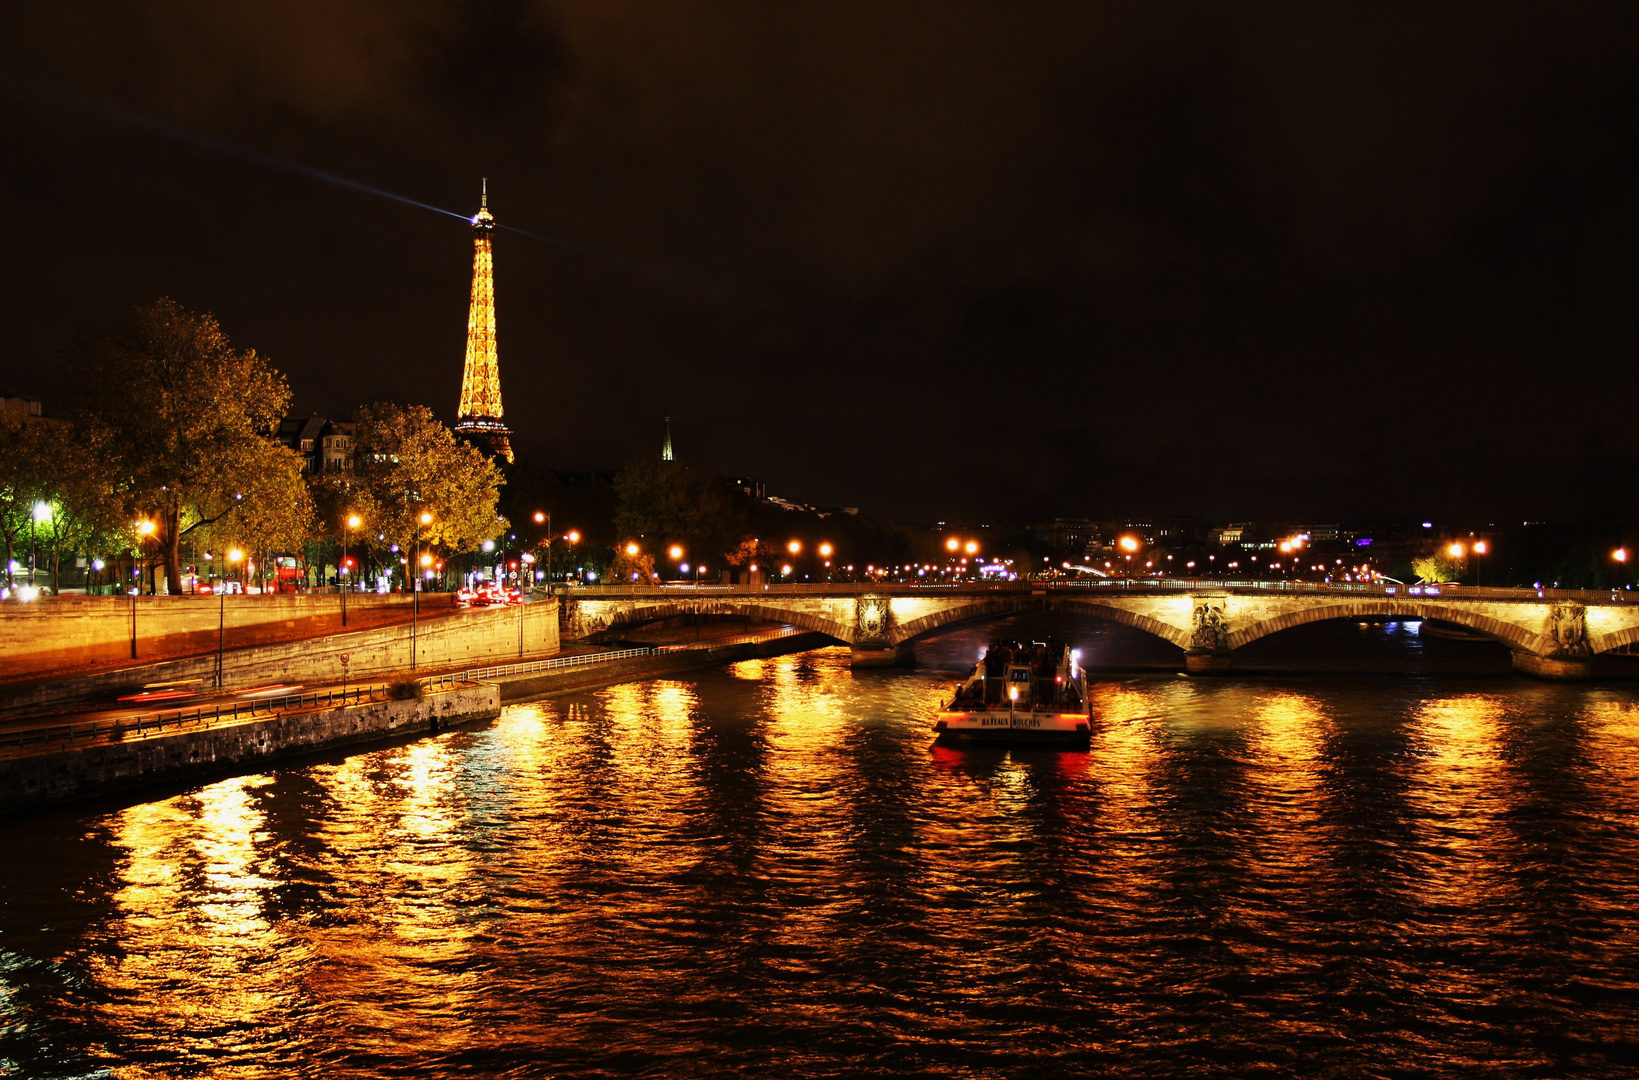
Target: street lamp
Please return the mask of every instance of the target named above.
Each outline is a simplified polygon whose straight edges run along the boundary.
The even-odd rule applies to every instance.
[[[577,545],[582,535],[576,530],[572,529],[562,537],[572,546]],[[548,551],[547,576],[549,587],[552,583],[551,556],[551,548],[549,544]]]
[[[347,625],[347,595],[349,582],[341,579],[350,578],[349,569],[350,532],[361,525],[361,518],[354,513],[345,519],[343,565],[339,569],[338,578],[340,583],[342,624],[345,629]]]
[[[418,573],[412,589],[412,633],[411,666],[412,672],[417,668],[417,632],[419,595],[421,584],[420,577]],[[433,521],[430,513],[423,511],[416,519],[414,550],[419,555],[421,528]],[[406,578],[414,571],[415,565],[414,561],[406,561]]]
[[[225,634],[225,620],[226,570],[223,571],[223,587],[218,590],[219,602],[219,642],[215,685],[218,690],[223,689],[224,681],[223,663]],[[225,555],[230,566],[242,559],[243,553],[238,549],[231,549]]]
[[[51,519],[52,513],[50,505],[43,501],[37,501],[32,508],[31,523],[31,542],[29,576],[29,584],[32,589],[35,585],[36,551],[36,541],[35,534],[37,524]]]
[[[137,596],[140,591],[140,569],[138,565],[142,539],[139,539],[137,546],[133,553],[133,571],[138,583],[130,589],[131,603],[131,659],[137,659]],[[144,539],[152,535],[155,530],[153,522],[146,520],[138,521],[136,526],[139,537]]]

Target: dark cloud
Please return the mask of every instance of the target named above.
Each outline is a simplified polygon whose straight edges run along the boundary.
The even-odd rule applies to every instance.
[[[714,469],[763,475],[778,492],[910,518],[1140,512],[1289,515],[1570,513],[1634,494],[1634,437],[1621,405],[1638,389],[1630,343],[1639,148],[1639,10],[1624,4],[1500,8],[1495,5],[1160,5],[440,3],[24,3],[8,13],[0,129],[7,142],[0,382],[52,394],[59,345],[162,293],[216,313],[236,340],[267,352],[290,373],[302,407],[333,412],[386,395],[454,411],[465,320],[468,238],[459,222],[221,153],[221,140],[467,214],[486,174],[500,222],[565,243],[502,232],[496,251],[504,393],[524,451],[552,465],[610,464],[650,450],[668,410],[683,453]],[[208,136],[201,141],[118,120],[135,113]]]

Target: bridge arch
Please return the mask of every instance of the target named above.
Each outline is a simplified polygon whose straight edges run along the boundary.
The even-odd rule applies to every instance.
[[[895,638],[898,643],[909,643],[935,634],[956,624],[1002,617],[1024,611],[1068,610],[1136,628],[1181,648],[1189,646],[1189,632],[1137,612],[1079,597],[1014,597],[977,599],[971,603],[939,610],[921,618],[904,624],[896,629]]]
[[[1608,652],[1639,642],[1639,625],[1591,636],[1588,644],[1593,654]]]
[[[763,600],[739,602],[731,598],[681,601],[667,598],[647,602],[640,600],[632,604],[611,605],[607,621],[587,630],[587,637],[601,636],[683,615],[716,615],[748,618],[760,621],[791,624],[802,629],[827,635],[844,644],[853,642],[853,628],[816,612],[780,607]]]
[[[1515,651],[1535,652],[1541,637],[1518,625],[1447,603],[1375,600],[1363,599],[1323,604],[1309,604],[1296,607],[1277,616],[1259,621],[1231,631],[1228,644],[1231,651],[1272,634],[1316,622],[1367,617],[1391,617],[1441,620],[1473,630]]]

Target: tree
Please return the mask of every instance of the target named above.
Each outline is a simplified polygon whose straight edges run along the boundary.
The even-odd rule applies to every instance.
[[[272,437],[291,400],[286,378],[252,350],[236,352],[212,315],[192,313],[166,297],[151,306],[138,309],[114,338],[84,346],[71,361],[73,385],[96,389],[77,403],[81,428],[102,446],[109,485],[127,517],[153,521],[152,541],[162,561],[170,591],[181,591],[180,546],[183,536],[247,512],[276,512],[291,480],[300,476],[301,458]]]
[[[67,423],[37,424],[36,447],[41,456],[41,498],[36,504],[34,516],[43,551],[48,551],[53,595],[60,592],[62,554],[121,548],[125,545],[121,508],[100,465],[104,459],[103,449],[95,444],[94,437]]]
[[[419,530],[420,542],[454,552],[471,551],[508,529],[508,522],[496,512],[502,475],[475,447],[459,442],[426,406],[379,403],[361,407],[356,414],[350,512],[361,515],[364,535],[385,537],[383,542],[407,548],[416,536],[419,516],[425,512],[432,519]]]
[[[1412,560],[1413,572],[1417,574],[1422,581],[1430,583],[1440,583],[1456,581],[1460,574],[1460,569],[1456,562],[1441,552]]]
[[[42,462],[39,429],[42,425],[25,421],[21,416],[0,412],[0,538],[4,545],[4,566],[8,585],[16,584],[11,568],[19,542],[26,540],[32,524],[32,508],[44,492],[41,480]]]
[[[738,533],[735,511],[721,483],[700,476],[681,463],[650,458],[628,464],[615,479],[615,487],[620,500],[615,519],[619,547],[632,538],[644,537],[654,546],[682,543],[692,559],[720,558]]]
[[[50,569],[52,593],[60,591],[61,561],[64,552],[87,551],[109,544],[119,528],[121,515],[99,465],[103,457],[93,437],[60,420],[30,421],[0,416],[0,533],[3,537],[8,578],[14,551],[21,551],[26,537],[37,563]]]
[[[617,550],[615,558],[608,574],[608,582],[651,584],[654,578],[654,559],[653,554],[639,550],[636,554],[629,553],[628,547],[622,547]]]

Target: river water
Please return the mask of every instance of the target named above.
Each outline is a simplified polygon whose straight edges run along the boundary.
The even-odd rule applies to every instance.
[[[1117,675],[1097,685],[1090,752],[943,749],[930,743],[931,712],[989,635],[1061,633],[1097,661],[1148,656],[1131,630],[1065,617],[1035,616],[948,635],[921,647],[916,670],[850,672],[845,649],[822,650],[510,707],[496,723],[121,803],[30,815],[0,825],[0,1075],[52,1077],[701,1076],[1636,1075],[1639,1045],[1639,685],[1553,686],[1505,677],[1490,645],[1424,642],[1414,626],[1335,624],[1292,633],[1286,668],[1348,653],[1356,673],[1192,679],[1170,674]]]

